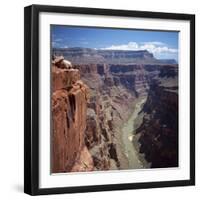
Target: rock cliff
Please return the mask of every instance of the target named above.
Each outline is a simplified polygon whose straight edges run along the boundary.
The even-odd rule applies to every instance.
[[[150,87],[147,100],[141,112],[143,116],[142,124],[138,128],[136,132],[140,146],[139,151],[145,154],[145,159],[149,162],[151,162],[151,168],[170,167],[178,167],[178,86],[177,69],[173,67],[168,66],[167,68],[165,67],[160,68],[160,72],[157,77],[151,80],[149,84]]]
[[[89,171],[93,169],[93,161],[84,141],[86,125],[87,101],[89,97],[89,89],[80,79],[80,73],[78,69],[73,69],[69,62],[68,62],[63,59],[56,58],[52,64],[52,156],[52,173],[75,171]]]

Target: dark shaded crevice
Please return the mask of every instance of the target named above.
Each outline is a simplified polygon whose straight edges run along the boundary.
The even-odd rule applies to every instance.
[[[70,123],[69,118],[66,112],[66,120],[68,130],[70,127]]]
[[[111,143],[108,145],[110,158],[115,160],[118,168],[119,166],[120,168],[120,165],[117,154],[116,148],[116,144],[112,143]]]
[[[75,115],[76,107],[76,103],[75,96],[72,94],[69,95],[69,100],[71,111],[73,122],[75,120],[74,115]]]

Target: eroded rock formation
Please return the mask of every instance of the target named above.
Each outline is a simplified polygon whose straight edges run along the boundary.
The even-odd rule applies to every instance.
[[[52,172],[55,173],[59,172],[80,171],[89,171],[93,169],[93,161],[84,141],[86,125],[87,101],[89,97],[89,89],[80,79],[80,73],[78,69],[73,69],[71,65],[68,61],[58,58],[53,61],[52,65],[52,132]]]
[[[177,146],[178,140],[177,135],[178,133],[177,128],[178,124],[177,119],[178,108],[177,81],[177,65],[120,65],[92,64],[90,65],[75,65],[80,71],[82,77],[91,90],[91,97],[88,105],[87,118],[86,135],[85,142],[92,156],[96,170],[119,169],[127,169],[127,161],[124,155],[123,148],[121,142],[121,132],[120,127],[127,119],[130,113],[134,108],[135,103],[139,98],[147,97],[147,101],[144,106],[143,113],[140,117],[140,128],[143,132],[137,135],[138,139],[139,147],[138,151],[145,154],[146,160],[151,163],[151,167],[164,167],[177,166]],[[165,137],[157,138],[158,134],[162,134],[164,130],[169,130],[169,126],[171,129],[171,136],[164,133]],[[161,141],[162,148],[155,148],[156,140]],[[148,122],[149,126],[145,124],[147,115],[152,116],[150,121]],[[156,126],[154,124],[159,124],[155,130],[151,128]],[[153,143],[149,140],[147,136],[149,134]],[[154,107],[152,107],[152,101]]]
[[[119,65],[97,64],[89,64],[85,65],[74,65],[75,68],[79,69],[82,78],[89,87],[91,92],[90,101],[88,102],[86,130],[85,133],[85,142],[92,156],[94,164],[95,170],[124,169],[128,169],[128,161],[124,153],[121,131],[121,127],[128,118],[132,111],[138,98],[147,95],[148,87],[146,73],[142,65]]]
[[[175,68],[166,67],[162,67],[159,74],[157,78],[151,80],[150,88],[147,100],[144,106],[142,111],[144,115],[142,125],[137,129],[137,133],[139,136],[139,143],[141,144],[140,149],[140,153],[144,153],[147,161],[152,163],[151,166],[153,168],[168,167],[178,167],[178,84],[177,73]]]

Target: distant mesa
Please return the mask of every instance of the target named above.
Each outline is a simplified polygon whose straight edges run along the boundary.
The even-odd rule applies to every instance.
[[[53,55],[59,56],[63,56],[74,64],[104,64],[102,63],[109,64],[177,64],[175,60],[173,59],[156,59],[153,55],[153,54],[146,50],[132,51],[134,50],[100,50],[88,48],[75,47],[73,48],[53,48]]]
[[[159,59],[160,62],[164,64],[177,64],[176,60],[174,59]]]

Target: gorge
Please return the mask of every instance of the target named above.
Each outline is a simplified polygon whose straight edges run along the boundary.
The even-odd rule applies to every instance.
[[[53,49],[52,74],[52,167],[52,173],[67,172],[114,170],[169,167],[178,167],[178,64],[173,60],[159,60],[146,50],[142,51],[125,51],[99,50],[79,48],[68,48],[64,49]],[[65,58],[69,62],[64,61]]]

